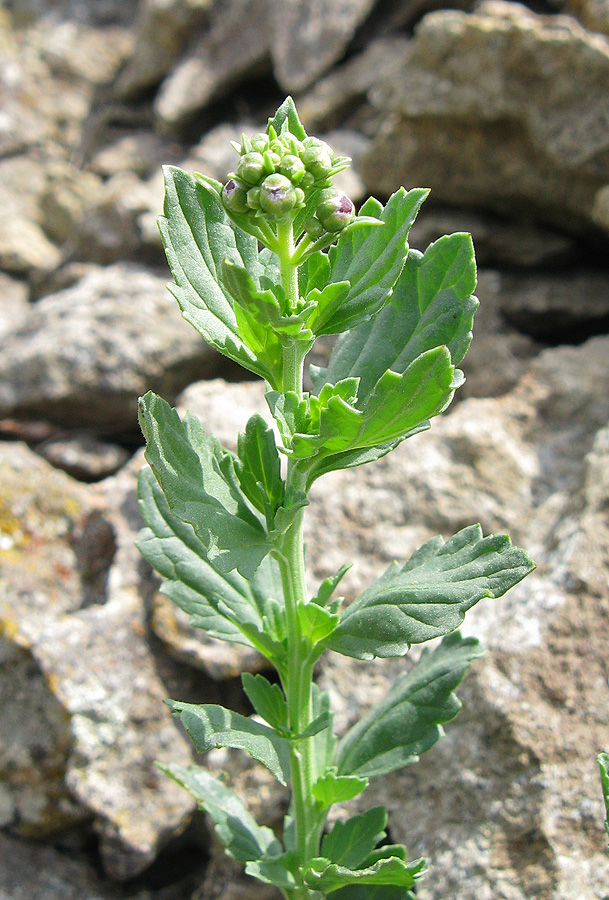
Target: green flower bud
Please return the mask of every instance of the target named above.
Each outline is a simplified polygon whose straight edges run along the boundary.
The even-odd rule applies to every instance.
[[[323,227],[318,219],[314,217],[309,217],[304,224],[305,231],[312,240],[315,240],[323,234]]]
[[[237,175],[240,180],[249,184],[256,185],[261,180],[265,173],[264,157],[258,152],[250,152],[245,154],[240,158],[237,170]]]
[[[267,175],[273,174],[277,169],[281,161],[281,156],[274,152],[267,150],[263,155],[264,161],[265,171]]]
[[[265,178],[260,187],[260,191],[259,200],[261,209],[273,217],[278,219],[286,215],[293,209],[297,202],[297,197],[296,192],[289,179],[280,174],[272,174]]]
[[[299,182],[299,186],[305,191],[309,189],[313,186],[315,182],[315,178],[311,173],[307,171]]]
[[[302,156],[302,161],[307,169],[313,176],[316,182],[327,176],[332,166],[334,154],[329,146],[325,142],[315,139],[307,139]]]
[[[252,150],[261,153],[268,149],[269,140],[267,135],[264,133],[256,133],[250,140]]]
[[[246,197],[248,207],[252,209],[259,209],[260,205],[260,187],[251,187],[248,191]]]
[[[316,213],[324,229],[332,234],[340,231],[353,221],[355,214],[355,208],[353,203],[345,193],[334,188],[328,188],[321,191],[317,207]]]
[[[306,169],[304,164],[298,156],[290,154],[286,154],[281,160],[279,167],[279,172],[289,178],[293,185],[298,185],[302,180],[306,173]]]
[[[247,201],[247,186],[235,178],[230,178],[224,186],[221,195],[223,204],[228,211],[235,213],[241,213],[246,212],[248,208]]]
[[[296,206],[300,207],[304,206],[305,202],[305,193],[300,187],[295,188],[296,202]]]

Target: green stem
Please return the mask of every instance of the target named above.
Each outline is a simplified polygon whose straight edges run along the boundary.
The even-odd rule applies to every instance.
[[[287,632],[288,665],[284,685],[288,710],[290,729],[299,734],[310,725],[313,717],[312,696],[313,663],[308,639],[303,635],[299,618],[299,608],[307,602],[305,575],[303,532],[303,510],[300,510],[282,540],[279,564],[285,601]],[[296,852],[299,865],[318,855],[318,819],[312,789],[316,776],[312,739],[304,739],[291,748],[291,782],[296,841]],[[293,262],[294,240],[291,220],[278,224],[279,254],[282,282],[290,308],[295,310],[298,302],[298,266]],[[302,398],[302,380],[303,364],[306,348],[295,341],[284,349],[283,380],[284,391],[293,391]],[[302,491],[305,486],[303,477],[294,461],[288,460],[287,487]],[[308,891],[303,888],[302,897],[308,896]]]

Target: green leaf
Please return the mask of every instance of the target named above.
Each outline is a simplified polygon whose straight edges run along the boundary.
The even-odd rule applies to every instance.
[[[422,189],[414,189],[408,192],[401,188],[393,194],[384,208],[374,200],[363,205],[358,216],[373,216],[385,223],[381,228],[375,223],[346,231],[329,251],[331,283],[349,282],[350,289],[339,308],[331,307],[315,326],[316,334],[336,334],[355,327],[375,314],[387,301],[404,264],[407,252],[407,237],[418,211],[429,192]]]
[[[471,661],[484,653],[475,638],[463,639],[458,631],[444,638],[435,650],[424,650],[419,661],[409,672],[398,679],[395,685],[381,703],[373,708],[347,732],[337,747],[335,763],[339,773],[369,777],[380,776],[418,761],[420,755],[436,743],[443,733],[441,725],[451,720],[458,714],[460,703],[453,691],[461,681]]]
[[[212,704],[199,705],[173,701],[167,702],[188,733],[198,753],[205,753],[212,749],[223,747],[243,750],[267,767],[282,785],[287,785],[290,771],[289,743],[271,728],[218,705]]]
[[[354,816],[344,822],[337,821],[330,832],[324,836],[321,846],[322,855],[327,858],[333,863],[352,869],[361,865],[386,835],[385,829],[387,824],[387,811],[385,807],[381,806],[370,809],[362,814]]]
[[[332,863],[328,860],[323,858],[313,859],[310,867],[303,872],[304,879],[309,888],[328,894],[348,885],[366,884],[373,885],[390,885],[407,888],[414,887],[425,865],[425,861],[421,859],[408,864],[402,859],[394,857],[387,859],[382,859],[373,865],[363,869],[352,869]]]
[[[454,365],[460,364],[471,341],[474,313],[479,303],[473,295],[476,281],[476,268],[471,235],[459,233],[441,238],[427,248],[424,254],[414,250],[409,251],[406,263],[396,283],[389,301],[373,320],[365,322],[339,338],[333,352],[327,370],[311,368],[311,375],[317,391],[326,383],[335,383],[349,377],[360,377],[359,397],[363,399],[368,395],[387,370],[402,374],[423,352],[446,345]]]
[[[360,659],[401,656],[407,652],[411,644],[420,643],[451,632],[461,624],[467,610],[484,597],[497,599],[532,571],[534,564],[526,552],[512,545],[508,535],[483,536],[479,524],[464,528],[445,543],[438,535],[418,549],[403,567],[394,562],[380,578],[345,609],[338,625],[327,645],[330,649]]]
[[[143,557],[166,579],[161,589],[173,602],[189,615],[191,626],[205,630],[211,637],[259,648],[241,629],[239,623],[254,622],[262,632],[266,593],[271,597],[277,586],[264,583],[272,578],[266,569],[277,566],[270,556],[263,560],[251,584],[234,570],[229,573],[219,572],[209,560],[204,546],[190,525],[183,522],[171,513],[164,495],[150,468],[145,466],[140,473],[138,481],[138,496],[142,517],[146,526],[139,533],[136,544]]]
[[[330,576],[323,581],[313,602],[320,606],[327,606],[336,588],[346,573],[352,566],[352,564],[344,564],[335,575]]]
[[[235,464],[236,472],[243,492],[253,505],[265,515],[268,529],[272,529],[276,510],[283,503],[285,496],[285,484],[281,476],[280,460],[273,432],[261,415],[256,414],[247,421],[245,433],[238,435],[238,458]]]
[[[403,887],[382,885],[353,885],[335,892],[333,900],[417,900],[416,895],[408,889]]]
[[[338,624],[339,620],[339,616],[312,602],[298,607],[298,613],[300,628],[302,635],[307,638],[312,647],[325,640],[334,630]]]
[[[263,525],[248,503],[239,485],[234,469],[233,458],[212,436],[207,436],[199,420],[189,412],[182,421],[175,410],[161,398],[150,392],[139,400],[140,422],[147,443],[146,458],[162,488],[172,513],[184,522],[191,524],[206,549],[209,559],[218,571],[228,572],[235,568],[246,578],[251,578],[263,559],[273,547]]]
[[[288,712],[285,697],[279,685],[270,683],[265,677],[259,674],[255,675],[248,673],[243,673],[241,677],[244,690],[254,709],[271,727],[281,732],[288,731]]]
[[[313,736],[314,757],[317,763],[317,771],[321,772],[332,767],[336,744],[336,738],[333,728],[333,716],[328,692],[321,691],[314,682],[312,688],[312,708],[313,722],[324,722],[328,723]]]
[[[290,133],[294,135],[299,140],[303,140],[308,136],[300,120],[292,97],[288,96],[283,102],[276,112],[274,116],[268,120],[267,132],[272,127],[278,135],[282,130],[287,120],[287,127]]]
[[[605,753],[600,753],[597,759],[600,768],[601,784],[605,805],[606,812],[605,829],[609,835],[609,754]]]
[[[246,863],[245,870],[246,874],[256,878],[264,883],[273,885],[280,889],[287,890],[297,888],[297,881],[294,873],[292,870],[293,863],[290,855],[284,853],[284,856],[277,859],[251,861]]]
[[[368,779],[355,776],[338,775],[335,768],[329,770],[319,777],[312,789],[313,795],[322,809],[328,809],[334,804],[350,800],[362,793],[369,784]]]
[[[221,185],[208,179],[204,183],[178,168],[165,166],[165,193],[164,216],[159,219],[159,228],[175,283],[169,286],[181,309],[184,317],[212,347],[275,385],[275,372],[259,361],[240,336],[231,296],[223,285],[221,276],[223,263],[227,259],[255,274],[260,269],[256,238],[244,232],[229,219],[220,200]]]
[[[190,793],[201,807],[209,814],[214,823],[216,832],[227,853],[241,863],[263,859],[272,859],[278,857],[284,850],[271,829],[265,826],[259,826],[244,806],[241,800],[221,782],[199,767],[192,765],[185,768],[176,764],[161,765],[157,763],[159,769],[167,774]]]

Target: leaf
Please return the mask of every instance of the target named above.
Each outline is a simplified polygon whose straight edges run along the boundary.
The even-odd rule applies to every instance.
[[[526,552],[512,545],[508,535],[483,536],[479,524],[463,529],[445,543],[438,535],[418,549],[403,567],[394,562],[381,577],[344,610],[337,628],[331,636],[327,645],[330,649],[359,659],[405,655],[411,644],[420,643],[451,632],[461,624],[467,610],[484,597],[497,599],[521,580],[534,568],[534,564]]]
[[[370,318],[386,303],[404,264],[407,252],[407,236],[418,211],[429,192],[422,189],[415,189],[407,192],[401,187],[389,200],[384,208],[375,201],[364,204],[358,216],[373,216],[384,223],[383,228],[374,223],[347,231],[329,251],[331,283],[349,282],[351,288],[338,309],[329,306],[328,313],[315,323],[316,334],[335,334],[357,326],[361,322]]]
[[[443,734],[441,725],[451,720],[458,714],[460,703],[453,691],[461,681],[471,661],[484,653],[475,638],[463,639],[458,631],[444,638],[435,650],[424,650],[419,661],[410,672],[399,678],[395,685],[380,704],[374,707],[346,733],[336,749],[335,761],[339,774],[358,775],[364,777],[376,777],[417,762],[421,754],[430,748]]]
[[[311,367],[311,374],[317,393],[325,383],[334,384],[348,377],[360,377],[359,402],[368,395],[387,370],[402,374],[422,353],[440,346],[447,346],[453,365],[460,363],[471,341],[474,313],[479,303],[472,293],[476,282],[476,268],[471,235],[459,233],[441,238],[427,248],[424,254],[411,249],[389,300],[373,320],[364,322],[338,339],[326,370]]]
[[[248,420],[244,433],[238,435],[238,459],[235,466],[240,485],[245,495],[256,508],[265,515],[268,529],[272,529],[276,510],[283,502],[285,495],[285,484],[281,476],[280,460],[273,432],[261,415],[256,414]]]
[[[244,806],[241,800],[221,782],[199,767],[192,765],[185,768],[176,764],[161,765],[157,763],[158,768],[172,778],[192,795],[202,809],[208,813],[214,822],[216,832],[227,853],[239,862],[244,863],[267,858],[272,859],[279,856],[284,850],[271,829],[265,826],[259,826]]]
[[[373,865],[363,869],[352,869],[332,863],[326,859],[320,858],[313,860],[311,866],[303,872],[304,879],[309,888],[328,894],[348,885],[366,884],[377,885],[391,885],[408,888],[415,886],[417,880],[425,865],[425,861],[421,859],[408,864],[400,858],[393,857],[388,859],[382,859]]]
[[[278,135],[287,121],[287,129],[299,140],[303,140],[308,136],[299,118],[295,104],[291,96],[288,96],[283,102],[276,112],[274,116],[268,120],[267,130],[272,127]]]
[[[605,753],[600,753],[597,759],[600,768],[601,784],[606,812],[605,829],[609,835],[609,754]]]
[[[271,728],[216,704],[199,705],[173,701],[167,702],[188,733],[198,753],[205,753],[212,749],[223,747],[243,750],[270,770],[281,784],[286,785],[290,774],[289,744]]]
[[[273,885],[280,889],[293,890],[297,885],[296,878],[291,868],[292,863],[291,858],[288,854],[284,854],[284,856],[277,859],[266,860],[266,859],[247,862],[245,868],[246,874],[256,878],[264,883]]]
[[[280,731],[288,731],[288,712],[285,697],[279,685],[270,683],[265,677],[259,674],[255,675],[248,673],[243,673],[241,677],[244,690],[254,709],[271,727]]]
[[[321,846],[322,855],[332,862],[351,869],[356,868],[364,862],[368,856],[386,836],[387,812],[386,807],[380,806],[371,809],[362,814],[354,816],[344,822],[337,821],[330,832],[324,836]]]
[[[317,763],[317,771],[321,772],[331,768],[336,745],[336,738],[333,728],[333,714],[331,709],[330,698],[327,691],[321,691],[314,682],[312,688],[312,711],[313,721],[312,726],[316,722],[326,722],[326,726],[315,733],[313,739],[314,757]]]
[[[323,581],[313,602],[320,606],[327,606],[336,588],[346,573],[352,566],[352,564],[344,564],[335,575],[330,576]]]
[[[146,526],[139,533],[136,544],[143,557],[166,579],[161,589],[173,602],[189,615],[191,626],[205,630],[211,637],[255,647],[254,643],[246,636],[237,623],[252,620],[262,629],[263,603],[258,586],[267,567],[275,564],[268,556],[257,572],[252,585],[234,570],[229,573],[218,572],[208,558],[206,550],[191,526],[172,515],[164,495],[150,468],[145,466],[140,473],[138,483],[138,497],[143,520]]]
[[[159,218],[159,226],[168,261],[175,281],[169,288],[181,308],[183,316],[211,346],[247,369],[274,383],[274,372],[259,361],[240,336],[231,298],[223,285],[221,276],[223,263],[227,259],[255,274],[259,269],[257,242],[255,237],[244,232],[229,219],[220,200],[221,184],[214,182],[197,180],[180,168],[164,167],[165,191],[164,216]]]
[[[150,392],[139,400],[140,423],[147,442],[146,458],[162,488],[172,513],[184,522],[190,523],[206,549],[209,559],[218,571],[228,572],[235,568],[246,578],[251,578],[263,559],[273,547],[264,527],[249,505],[238,483],[231,455],[221,447],[215,438],[206,435],[199,420],[189,412],[182,421],[175,410],[161,398]]]
[[[331,769],[318,778],[312,789],[313,795],[322,809],[328,809],[334,804],[352,799],[362,793],[368,785],[368,779],[355,776],[338,776],[335,769]]]
[[[416,895],[408,889],[403,887],[383,885],[353,885],[335,892],[333,900],[417,900]]]
[[[309,642],[312,648],[327,638],[334,630],[337,626],[339,621],[339,616],[329,611],[323,607],[313,602],[298,606],[298,614],[301,633]]]

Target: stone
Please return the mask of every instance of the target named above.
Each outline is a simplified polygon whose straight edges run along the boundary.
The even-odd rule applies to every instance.
[[[129,460],[130,454],[125,448],[117,444],[101,440],[92,433],[86,431],[51,437],[35,447],[36,452],[56,468],[61,469],[78,480],[89,482],[95,482],[114,474]]]
[[[38,199],[44,188],[45,178],[45,169],[37,160],[21,156],[0,159],[0,202],[4,215],[11,223],[11,227],[2,229],[0,236],[0,268],[13,274],[23,276],[36,269],[46,271],[51,270],[59,265],[61,255],[59,250],[46,236],[41,226]]]
[[[504,317],[519,330],[539,340],[555,343],[578,341],[591,334],[604,332],[609,321],[609,278],[605,271],[577,269],[554,275],[503,275],[500,304]]]
[[[107,871],[117,879],[133,878],[152,863],[163,844],[183,830],[194,807],[187,795],[157,772],[152,762],[159,757],[189,764],[190,746],[174,725],[163,701],[166,695],[148,639],[141,596],[142,584],[133,537],[139,518],[132,490],[133,473],[106,480],[96,493],[55,470],[21,444],[0,446],[3,578],[0,589],[3,659],[1,724],[3,777],[2,815],[4,824],[24,836],[46,837],[93,817]],[[125,497],[125,483],[132,495]]]
[[[158,130],[164,134],[181,134],[194,120],[199,112],[211,103],[222,99],[235,84],[250,77],[267,71],[272,25],[272,6],[265,0],[231,0],[231,2],[215,4],[211,12],[209,26],[162,83],[154,103]]]
[[[73,235],[78,224],[82,221],[85,210],[89,210],[102,191],[102,180],[92,172],[83,172],[71,164],[59,161],[46,168],[46,183],[39,200],[41,225],[45,233],[56,243],[60,245],[67,241]]]
[[[277,15],[273,22],[272,56],[275,78],[286,92],[299,92],[308,87],[342,57],[357,31],[375,6],[372,0],[289,0],[281,5],[281,15]]]
[[[155,134],[145,131],[140,131],[126,134],[98,150],[91,160],[90,167],[93,171],[107,178],[122,172],[129,171],[144,179],[150,177],[160,166],[163,159],[164,150],[162,142]]]
[[[220,358],[181,317],[177,305],[165,287],[166,275],[158,276],[136,264],[118,263],[107,268],[97,267],[72,287],[42,299],[32,306],[26,325],[4,336],[0,343],[0,417],[42,418],[64,427],[89,428],[109,434],[134,431],[137,426],[137,397],[149,389],[156,390],[171,400],[188,384],[214,371]]]
[[[28,292],[26,284],[22,281],[15,279],[4,273],[0,272],[0,336],[17,328],[26,320],[28,312]]]
[[[384,118],[383,125],[366,158],[362,173],[370,191],[388,195],[399,183],[430,185],[436,200],[475,207],[518,218],[525,212],[529,219],[573,233],[590,232],[595,195],[609,180],[607,131],[602,124],[609,114],[609,93],[601,86],[609,84],[609,45],[604,37],[586,31],[569,16],[540,16],[515,3],[486,0],[471,14],[446,10],[427,15],[419,25],[406,57],[385,80],[370,92],[372,122]]]
[[[609,36],[609,4],[608,0],[567,0],[564,4],[564,11],[570,13],[576,17],[586,29],[604,34]]]

